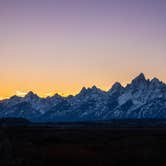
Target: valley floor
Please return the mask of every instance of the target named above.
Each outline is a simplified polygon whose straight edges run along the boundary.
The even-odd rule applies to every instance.
[[[80,127],[76,125],[60,125],[48,126],[34,126],[2,127],[0,131],[0,165],[5,166],[34,166],[57,165],[79,165],[104,166],[109,165],[113,166],[124,165],[130,165],[134,166],[141,165],[166,165],[166,129],[164,128],[113,128],[105,126],[99,127],[95,125],[89,124],[84,125]]]

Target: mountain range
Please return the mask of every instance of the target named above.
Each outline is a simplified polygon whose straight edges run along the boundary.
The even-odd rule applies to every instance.
[[[73,96],[64,97],[57,94],[51,97],[42,98],[30,91],[25,97],[14,96],[8,99],[2,100],[0,102],[0,118],[7,118],[11,117],[18,118],[25,118],[31,121],[38,122],[54,122],[77,121],[95,121],[117,119],[166,119],[166,84],[156,78],[151,79],[153,80],[146,79],[143,73],[142,73],[130,82],[131,83],[124,87],[118,82],[114,84],[110,90],[104,91],[100,89],[95,86],[88,88],[83,87],[81,91],[77,95]]]

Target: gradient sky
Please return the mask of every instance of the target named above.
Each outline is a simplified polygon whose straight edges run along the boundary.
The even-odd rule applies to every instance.
[[[95,85],[102,89],[106,90],[110,88],[115,81],[119,81],[124,85],[141,72],[145,73],[147,77],[151,78],[154,76],[166,82],[166,0],[0,0],[0,98],[4,98],[17,94],[22,94],[31,90],[37,93],[41,96],[52,95],[57,92],[63,94],[73,94],[78,93],[83,86],[87,87]]]

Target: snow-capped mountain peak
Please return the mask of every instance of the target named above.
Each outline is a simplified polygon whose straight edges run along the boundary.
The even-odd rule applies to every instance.
[[[146,80],[145,75],[142,73],[139,75],[134,79],[132,81],[130,85],[130,87],[136,88],[140,89],[138,88],[144,89],[142,88],[146,88],[147,84],[148,84],[149,80]]]
[[[30,120],[41,121],[65,121],[102,120],[131,118],[166,118],[166,84],[162,82],[156,78],[151,79],[153,80],[146,79],[143,73],[142,73],[134,79],[124,88],[120,83],[116,82],[108,92],[104,91],[100,89],[95,86],[88,88],[83,87],[81,91],[77,95],[68,97],[63,97],[56,93],[53,97],[41,98],[32,92],[30,92],[24,97],[20,97],[14,96],[9,99],[0,102],[0,117],[22,117],[26,118]]]
[[[150,86],[154,88],[156,88],[162,86],[166,86],[165,84],[158,79],[154,77],[150,82]]]
[[[29,99],[39,98],[39,96],[31,91],[27,93],[24,98]]]
[[[124,87],[118,82],[114,83],[116,84],[113,84],[112,88],[108,91],[108,93],[113,94],[114,93],[123,91]]]

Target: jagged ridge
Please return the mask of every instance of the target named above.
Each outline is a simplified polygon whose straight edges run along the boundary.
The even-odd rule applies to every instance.
[[[74,96],[63,97],[57,94],[52,97],[41,98],[32,92],[30,92],[24,97],[13,96],[9,99],[0,101],[0,117],[4,118],[7,117],[19,117],[26,118],[32,121],[84,121],[99,120],[122,119],[126,119],[159,118],[166,118],[166,84],[160,81],[156,78],[151,79],[153,80],[146,79],[143,73],[142,73],[134,79],[133,79],[131,83],[124,87],[119,83],[115,83],[109,91],[103,91],[95,86],[91,88],[83,88],[78,95]]]

